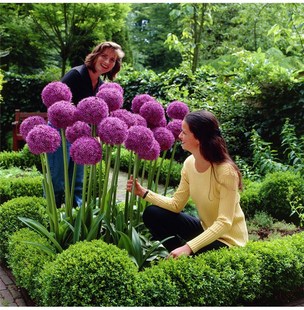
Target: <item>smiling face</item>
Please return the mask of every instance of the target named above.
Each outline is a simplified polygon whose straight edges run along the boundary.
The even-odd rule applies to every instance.
[[[117,55],[116,51],[112,48],[105,48],[102,52],[97,58],[95,64],[95,68],[96,72],[100,75],[104,74],[112,70],[115,65],[117,59]]]
[[[200,143],[198,139],[196,139],[194,135],[190,130],[188,125],[183,119],[182,124],[182,130],[179,136],[179,138],[181,141],[181,145],[183,149],[188,151],[192,153],[199,150]]]

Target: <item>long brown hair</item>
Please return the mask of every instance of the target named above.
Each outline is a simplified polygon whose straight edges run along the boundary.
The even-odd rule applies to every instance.
[[[200,141],[200,152],[204,158],[212,164],[214,163],[218,164],[220,163],[229,162],[235,169],[239,177],[239,189],[242,189],[242,177],[239,169],[230,156],[227,147],[226,143],[222,135],[219,127],[219,123],[216,117],[210,112],[205,110],[190,112],[185,116],[185,120],[196,139]]]
[[[114,66],[112,70],[104,74],[103,73],[104,79],[107,78],[112,81],[115,79],[117,73],[120,71],[121,67],[122,58],[123,58],[125,54],[122,49],[120,45],[114,42],[108,42],[104,42],[96,46],[91,53],[86,56],[85,60],[85,64],[87,68],[91,70],[95,73],[96,72],[95,68],[95,64],[99,55],[107,48],[112,48],[110,49],[116,50],[115,51],[117,55],[117,59]]]

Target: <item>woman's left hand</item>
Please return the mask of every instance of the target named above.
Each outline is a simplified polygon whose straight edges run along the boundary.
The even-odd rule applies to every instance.
[[[184,246],[174,249],[176,250],[171,251],[167,258],[173,257],[171,258],[177,258],[182,255],[188,256],[192,254],[192,250],[191,249],[188,245],[189,244],[185,244]]]

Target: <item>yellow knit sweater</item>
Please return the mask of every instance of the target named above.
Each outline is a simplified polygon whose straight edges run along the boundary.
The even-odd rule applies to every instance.
[[[199,216],[204,232],[193,239],[187,242],[194,253],[217,239],[229,246],[244,246],[248,240],[248,234],[244,214],[239,203],[240,198],[238,190],[238,177],[237,173],[231,164],[225,163],[211,166],[207,171],[200,173],[195,169],[195,158],[191,154],[185,161],[181,173],[181,179],[178,188],[172,197],[165,197],[150,191],[146,197],[147,201],[165,209],[178,213],[182,211],[190,196],[197,207]]]

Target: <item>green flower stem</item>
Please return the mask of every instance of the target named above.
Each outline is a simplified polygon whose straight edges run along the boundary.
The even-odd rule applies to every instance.
[[[102,170],[102,165],[103,161],[102,159],[99,163],[99,187],[98,198],[99,196],[98,203],[98,208],[101,209],[101,202],[102,192],[103,184],[102,179],[103,175]]]
[[[76,180],[77,166],[77,165],[74,161],[73,172],[71,187],[71,191],[70,196],[71,202],[70,200],[71,205],[73,205],[73,201],[75,186]]]
[[[90,169],[89,180],[87,194],[87,204],[88,206],[91,202],[92,191],[93,175],[93,166],[91,165],[87,167]]]
[[[128,225],[128,221],[129,209],[129,193],[130,192],[126,191],[125,200],[125,211],[124,209],[125,215],[125,221],[126,225]],[[128,170],[128,178],[126,179],[130,179],[132,166],[133,153],[134,155],[133,151],[130,151]]]
[[[64,129],[61,129],[61,133],[62,147],[63,153],[64,169],[64,173],[65,193],[65,205],[66,215],[70,222],[72,222],[72,208],[70,194],[69,178],[68,171],[68,166],[67,149],[67,145],[66,140],[65,133]]]
[[[166,177],[164,192],[164,195],[166,195],[169,184],[171,171],[173,162],[174,160],[174,156],[176,151],[177,145],[177,141],[175,141],[172,152],[169,164],[169,167]]]
[[[159,166],[157,172],[155,180],[155,188],[154,190],[157,194],[158,189],[159,179],[162,166],[167,153],[167,151],[166,149],[163,153]]]
[[[102,197],[101,208],[102,212],[106,211],[105,210],[105,203],[107,194],[107,190],[109,177],[111,162],[111,155],[113,146],[107,146],[107,153],[106,164],[106,168],[104,180],[103,189]]]
[[[80,210],[81,214],[82,221],[84,224],[85,220],[85,212],[86,202],[87,184],[87,170],[90,168],[86,165],[84,165],[84,176],[83,180],[82,197],[82,205]]]
[[[50,216],[50,219],[53,223],[53,231],[56,237],[56,240],[59,240],[59,233],[58,216],[57,209],[56,205],[54,192],[52,180],[51,176],[51,172],[49,167],[48,158],[46,153],[44,153],[44,155],[46,166],[46,187],[48,187],[48,191],[49,195],[50,203],[51,208],[49,216]]]
[[[117,188],[119,172],[120,170],[120,159],[121,149],[121,145],[118,145],[117,148],[116,156],[114,164],[113,172],[112,177],[112,183],[111,187],[113,190],[111,198],[112,208],[112,209],[115,207],[116,201]]]

